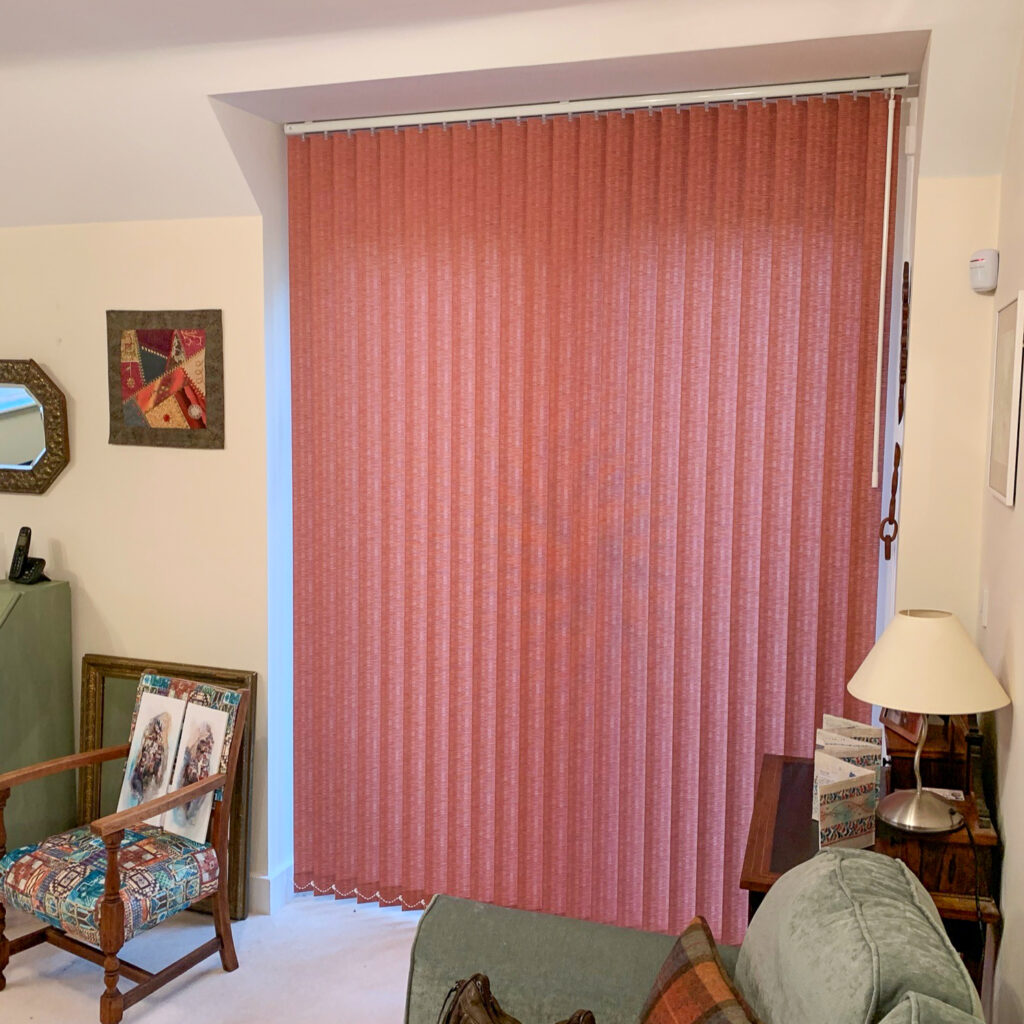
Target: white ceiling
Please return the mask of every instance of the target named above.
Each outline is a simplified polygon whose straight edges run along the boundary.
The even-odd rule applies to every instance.
[[[488,105],[918,70],[927,46],[918,167],[924,177],[1001,174],[1024,29],[1022,0],[987,0],[980,6],[953,0],[592,0],[425,0],[422,4],[393,0],[160,0],[14,0],[0,0],[0,121],[17,144],[0,146],[0,226],[257,215],[265,184],[253,168],[283,165],[284,138],[274,121]],[[342,21],[354,30],[328,32]],[[243,163],[243,150],[261,156]]]
[[[169,47],[246,42],[264,39],[300,37],[401,24],[406,25],[571,6],[586,0],[2,0],[0,7],[0,62],[110,53]]]

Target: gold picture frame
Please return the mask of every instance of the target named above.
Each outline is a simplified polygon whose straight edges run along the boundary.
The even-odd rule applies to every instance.
[[[235,670],[143,659],[87,654],[82,658],[80,725],[80,750],[84,751],[127,742],[138,682],[143,673],[186,679],[234,689],[249,689],[251,699],[239,759],[231,817],[229,843],[229,893],[230,915],[233,920],[243,920],[249,913],[249,821],[252,787],[252,756],[255,722],[257,672]],[[102,765],[91,765],[78,771],[78,824],[86,824],[116,809],[116,795],[111,798],[119,789],[123,760],[110,762],[106,778],[102,773]],[[116,705],[108,701],[108,682],[122,683],[122,698]],[[204,900],[192,909],[211,911]]]

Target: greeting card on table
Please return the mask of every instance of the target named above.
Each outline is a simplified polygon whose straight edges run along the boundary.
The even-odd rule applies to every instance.
[[[873,845],[875,838],[875,815],[878,798],[878,787],[874,770],[847,763],[820,751],[815,752],[815,776],[818,781],[819,821],[818,829],[820,849],[832,846],[863,848]]]
[[[835,716],[825,715],[823,719],[823,728],[816,732],[816,750],[823,752],[831,757],[859,767],[872,769],[875,773],[876,785],[880,785],[882,764],[881,730]],[[816,768],[813,778],[811,808],[811,818],[819,821],[819,774]]]
[[[844,737],[874,744],[881,747],[882,743],[882,729],[842,717],[824,714],[822,718],[822,729]]]

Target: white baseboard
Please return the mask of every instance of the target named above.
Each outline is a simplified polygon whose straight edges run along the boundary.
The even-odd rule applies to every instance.
[[[290,862],[271,875],[250,874],[250,912],[260,914],[273,914],[282,908],[284,904],[294,896],[294,865]]]

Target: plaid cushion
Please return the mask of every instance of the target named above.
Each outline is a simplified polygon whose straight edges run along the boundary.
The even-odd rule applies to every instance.
[[[27,846],[12,851],[0,860],[0,903],[21,909],[87,943],[99,945],[99,905],[104,889],[106,857],[102,840],[86,826],[52,837],[37,846]],[[209,844],[199,844],[154,827],[141,826],[136,830],[126,830],[119,855],[121,875],[121,896],[124,907],[125,941],[216,891],[219,877],[217,854]]]
[[[704,919],[697,916],[677,940],[661,968],[640,1018],[640,1024],[756,1024],[757,1019],[734,987],[719,957],[713,937]]]

